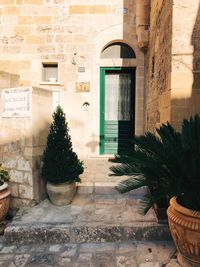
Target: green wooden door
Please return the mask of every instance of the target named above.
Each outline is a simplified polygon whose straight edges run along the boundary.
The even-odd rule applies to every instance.
[[[134,82],[135,72],[134,68],[101,68],[101,73],[100,78],[101,82],[100,89],[101,87],[100,101],[101,101],[100,105],[101,109],[100,112],[101,116],[100,121],[100,154],[119,154],[129,146],[129,140],[133,137],[134,133]]]

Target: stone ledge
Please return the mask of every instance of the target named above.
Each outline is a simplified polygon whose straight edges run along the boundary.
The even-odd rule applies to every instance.
[[[39,244],[46,243],[53,244],[65,242],[74,243],[92,243],[90,242],[99,243],[113,242],[136,241],[166,241],[171,240],[171,236],[169,232],[168,225],[152,223],[133,223],[133,224],[121,226],[122,225],[90,225],[88,224],[84,226],[75,226],[64,224],[42,224],[32,225],[34,224],[14,225],[10,224],[5,231],[5,238],[8,244],[32,244],[36,243]]]

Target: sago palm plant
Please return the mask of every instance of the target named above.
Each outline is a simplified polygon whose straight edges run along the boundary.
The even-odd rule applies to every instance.
[[[152,190],[152,194],[148,193],[141,199],[140,212],[145,213],[149,210],[153,203],[158,201],[166,197],[169,199],[176,195],[178,203],[187,208],[200,211],[200,117],[196,115],[188,120],[184,119],[182,126],[182,130],[179,134],[169,123],[161,125],[160,129],[156,129],[158,135],[155,135],[150,132],[145,133],[145,135],[137,137],[133,140],[133,145],[129,152],[116,156],[116,162],[121,163],[116,166],[111,167],[112,175],[117,176],[122,175],[131,176],[126,180],[121,182],[116,188],[119,192],[124,193],[147,185]]]

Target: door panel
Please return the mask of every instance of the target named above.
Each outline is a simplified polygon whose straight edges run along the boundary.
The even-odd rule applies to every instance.
[[[102,154],[117,154],[121,152],[128,147],[130,138],[133,136],[134,130],[134,120],[133,122],[134,114],[134,84],[133,80],[134,76],[134,69],[121,68],[113,69],[108,68],[101,70],[103,73],[103,79],[101,76],[101,136],[100,141],[101,145],[100,152]]]

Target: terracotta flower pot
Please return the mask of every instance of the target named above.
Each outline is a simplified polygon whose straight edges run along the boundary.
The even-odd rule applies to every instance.
[[[8,190],[8,185],[5,181],[4,184],[0,186],[0,221],[2,221],[5,217],[7,213],[9,208],[10,198],[10,193],[11,193],[9,189]]]
[[[190,267],[192,266],[195,267],[200,266],[200,212],[196,212],[189,209],[185,208],[178,204],[174,196],[170,201],[170,206],[167,211],[170,230],[178,251],[178,260],[182,267]]]
[[[47,192],[50,199],[53,204],[59,206],[64,206],[70,204],[76,192],[76,184],[75,182],[73,183],[69,183],[55,184],[47,183]]]

